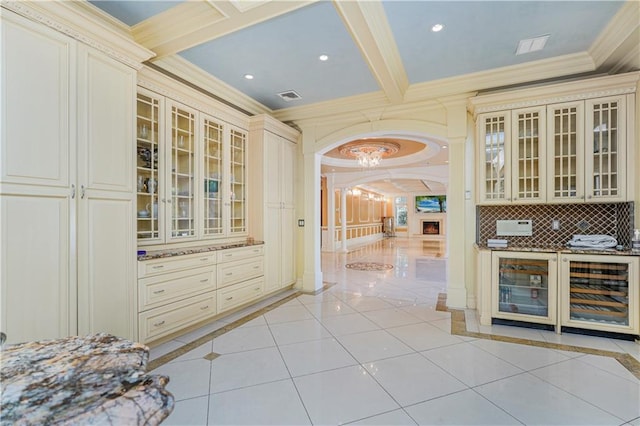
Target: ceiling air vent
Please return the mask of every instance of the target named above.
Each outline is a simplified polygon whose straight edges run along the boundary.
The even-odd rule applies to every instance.
[[[516,55],[519,55],[541,50],[543,49],[550,36],[549,34],[537,37],[528,39],[520,40],[518,46],[516,50]]]
[[[278,96],[282,98],[285,101],[289,102],[295,100],[301,99],[301,96],[293,90],[283,92],[279,93],[278,92]]]

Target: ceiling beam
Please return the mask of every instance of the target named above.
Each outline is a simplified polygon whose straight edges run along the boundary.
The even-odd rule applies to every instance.
[[[231,2],[226,0],[201,2],[187,1],[156,16],[150,18],[132,27],[132,33],[136,41],[156,53],[154,61],[177,53],[192,47],[287,13],[315,2],[318,0],[268,1],[256,6],[240,10]]]
[[[363,2],[334,0],[334,4],[344,23],[352,36],[380,87],[391,103],[402,103],[405,92],[409,86],[408,81],[397,46],[380,0],[372,0]]]

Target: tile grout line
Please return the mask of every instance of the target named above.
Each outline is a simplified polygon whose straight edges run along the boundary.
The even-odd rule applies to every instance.
[[[147,370],[151,371],[170,362],[184,354],[206,343],[211,340],[224,334],[278,307],[299,296],[302,293],[296,292],[256,311],[238,319],[214,331],[203,336],[151,361],[148,362]]]
[[[610,357],[615,359],[633,375],[640,380],[640,362],[629,354],[603,350],[570,345],[532,340],[477,332],[468,332],[466,326],[466,319],[464,310],[458,309],[451,309],[446,306],[446,293],[439,293],[436,310],[446,311],[451,312],[451,334],[482,339],[511,343],[522,344],[536,347],[582,353],[586,354]]]

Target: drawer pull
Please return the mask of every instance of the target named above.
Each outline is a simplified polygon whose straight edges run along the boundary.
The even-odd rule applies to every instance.
[[[234,255],[230,253],[227,254],[225,254],[225,257],[231,257]]]
[[[232,272],[228,272],[227,274],[226,272],[226,276],[231,276],[234,274]]]
[[[255,253],[259,253],[260,250],[256,249],[252,251]]]
[[[159,290],[157,290],[152,293],[156,294],[160,294],[165,292],[165,290],[163,289]]]
[[[164,268],[164,265],[156,265],[152,267],[154,268],[152,269],[156,269],[156,270]]]
[[[203,261],[207,261],[210,259],[208,258],[202,258],[199,260]]]
[[[206,306],[199,308],[202,310],[206,310],[210,307],[207,305]]]
[[[162,321],[157,323],[152,324],[156,327],[158,327],[164,324],[165,322],[165,320]]]
[[[257,265],[252,268],[254,269],[259,269],[260,267],[261,266]]]
[[[233,299],[233,296],[229,296],[231,297],[227,297],[226,300],[229,301]]]
[[[260,287],[256,287],[255,290],[256,291],[260,291]]]
[[[207,279],[200,280],[201,283],[205,283],[209,281],[208,277]]]

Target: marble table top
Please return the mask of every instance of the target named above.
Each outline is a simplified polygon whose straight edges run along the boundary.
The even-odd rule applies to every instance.
[[[173,411],[174,397],[164,388],[170,379],[163,376],[146,375],[148,348],[144,345],[103,333],[83,337],[73,336],[67,338],[18,344],[4,348],[0,353],[0,425],[29,425],[58,424],[62,425],[97,424],[120,425],[158,425]]]

